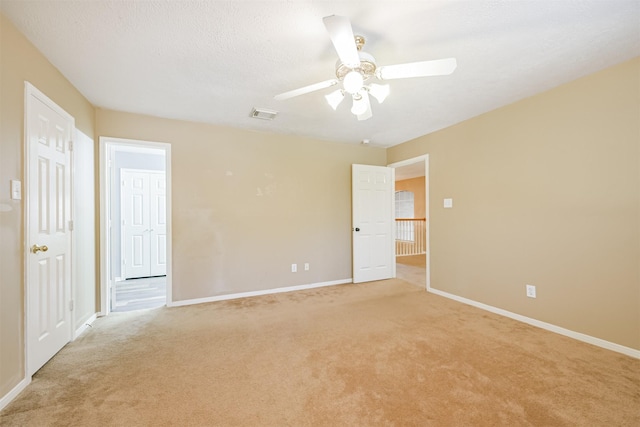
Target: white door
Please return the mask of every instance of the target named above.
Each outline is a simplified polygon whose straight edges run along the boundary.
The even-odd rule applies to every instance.
[[[122,182],[121,195],[122,210],[123,274],[125,279],[166,275],[166,207],[165,197],[166,189],[164,173],[140,171],[122,169],[121,182]]]
[[[74,127],[74,119],[31,85],[26,85],[26,125],[27,163],[26,177],[27,185],[27,265],[27,372],[30,377],[62,348],[72,337],[71,315],[71,232],[69,227],[71,218],[71,143]]]
[[[123,261],[123,278],[149,277],[150,273],[150,255],[148,230],[150,229],[149,216],[149,174],[122,169],[121,176],[122,229]]]
[[[166,181],[164,173],[157,172],[155,173],[150,173],[150,207],[149,211],[150,217],[150,229],[149,233],[150,239],[150,276],[161,276],[166,275],[166,252],[167,248],[166,235]]]
[[[352,169],[352,223],[353,245],[353,282],[355,283],[386,279],[395,277],[394,226],[393,198],[394,192],[394,168],[353,164]]]

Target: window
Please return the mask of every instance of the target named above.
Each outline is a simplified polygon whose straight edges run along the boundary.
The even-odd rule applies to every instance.
[[[396,219],[401,218],[414,218],[414,196],[413,192],[407,191],[396,191],[395,196],[395,215]],[[414,225],[413,221],[396,221],[396,240],[415,241],[414,229]]]
[[[396,191],[396,218],[413,218],[413,193],[410,191]]]
[[[414,196],[413,192],[407,191],[395,191],[395,218],[414,218]]]

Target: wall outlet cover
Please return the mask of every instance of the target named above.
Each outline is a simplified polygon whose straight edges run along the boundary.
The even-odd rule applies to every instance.
[[[533,285],[526,285],[526,296],[532,298],[536,298],[536,287]]]

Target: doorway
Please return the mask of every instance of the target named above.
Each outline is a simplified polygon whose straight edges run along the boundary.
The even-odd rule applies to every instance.
[[[171,193],[170,156],[170,145],[165,143],[104,138],[100,139],[101,193],[101,276],[101,312],[106,315],[110,312],[129,311],[171,305],[171,222],[170,197]]]
[[[395,196],[396,240],[395,244],[396,254],[396,277],[422,288],[429,289],[429,220],[428,175],[428,155],[426,155],[388,165],[395,169]]]

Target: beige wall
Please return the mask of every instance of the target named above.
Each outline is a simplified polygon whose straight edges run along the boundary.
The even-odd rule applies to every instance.
[[[347,279],[351,278],[351,216],[350,171],[352,163],[382,165],[386,164],[386,149],[325,142],[290,136],[243,131],[225,127],[163,119],[97,109],[98,133],[102,136],[171,143],[173,251],[173,298],[177,301],[234,293]],[[298,273],[290,273],[292,263],[298,263]],[[303,272],[302,264],[309,262],[312,268]]]
[[[635,349],[640,349],[640,59],[636,59],[544,93],[387,150],[390,163],[429,153],[430,162],[431,283],[434,288]],[[537,299],[525,298],[525,284],[537,285]],[[442,209],[442,199],[453,197],[454,209]]]
[[[17,30],[4,16],[0,13],[0,208],[0,302],[0,399],[24,378],[23,329],[23,281],[24,277],[23,226],[23,202],[10,200],[9,184],[11,179],[23,180],[23,150],[24,80],[30,82],[75,118],[76,127],[93,137],[95,121],[94,109],[87,101]]]
[[[414,218],[426,218],[425,187],[425,177],[418,177],[409,179],[397,181],[395,183],[395,191],[408,191],[414,193]]]

